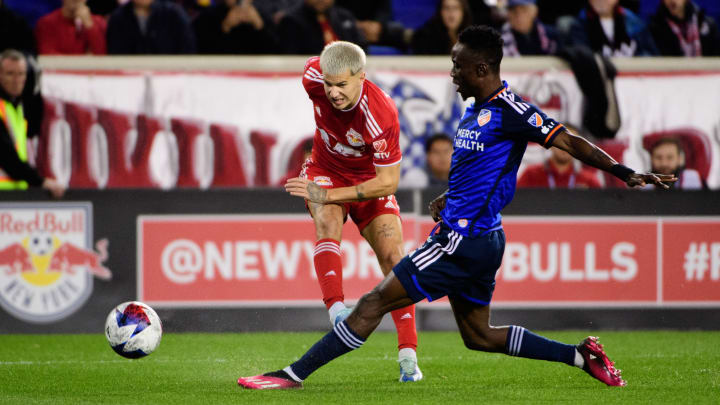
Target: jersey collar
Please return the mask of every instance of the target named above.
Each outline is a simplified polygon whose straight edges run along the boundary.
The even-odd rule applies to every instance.
[[[491,93],[492,94],[479,102],[477,102],[477,101],[473,103],[473,109],[475,106],[479,107],[488,103],[494,99],[507,90],[508,90],[509,87],[506,81],[503,80],[501,86]]]

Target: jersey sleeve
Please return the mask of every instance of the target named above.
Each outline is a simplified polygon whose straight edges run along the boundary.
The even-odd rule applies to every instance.
[[[372,145],[373,159],[373,164],[376,166],[393,166],[399,163],[402,159],[402,154],[399,143],[399,125],[395,124],[383,130],[381,135],[373,139]]]
[[[505,133],[511,137],[537,143],[546,148],[551,148],[554,139],[565,126],[548,116],[538,108],[532,104],[520,101],[508,102],[508,109],[504,112],[503,128]]]
[[[315,56],[308,59],[306,63],[304,68],[302,82],[306,92],[310,95],[322,88],[323,82],[323,75],[321,70],[319,61],[319,57]]]

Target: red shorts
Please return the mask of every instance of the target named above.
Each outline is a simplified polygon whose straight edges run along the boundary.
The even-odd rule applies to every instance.
[[[400,217],[400,209],[394,195],[386,196],[364,201],[356,202],[342,203],[346,213],[349,214],[353,221],[361,232],[374,218],[384,214],[391,214]],[[342,176],[318,166],[309,158],[303,166],[300,177],[309,179],[319,186],[325,188],[335,188],[353,186],[363,181]],[[346,221],[347,217],[342,220]]]

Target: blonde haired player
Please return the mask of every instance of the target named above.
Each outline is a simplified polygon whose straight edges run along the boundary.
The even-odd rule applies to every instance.
[[[348,316],[351,310],[345,306],[342,284],[342,262],[340,251],[343,224],[349,214],[376,254],[381,269],[386,276],[404,255],[399,207],[393,195],[397,188],[400,176],[401,151],[399,145],[399,124],[397,110],[392,100],[377,85],[366,79],[365,67],[366,55],[360,47],[349,42],[337,41],[327,45],[319,57],[311,57],[305,65],[302,83],[313,104],[316,126],[311,157],[305,162],[300,177],[289,179],[284,188],[292,195],[303,197],[314,221],[317,239],[314,252],[314,266],[331,322],[335,326]],[[417,339],[414,304],[391,312],[398,333],[400,381],[419,381],[423,376],[417,364]]]

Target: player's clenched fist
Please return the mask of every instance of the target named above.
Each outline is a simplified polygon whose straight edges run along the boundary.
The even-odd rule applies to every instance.
[[[312,202],[319,203],[323,203],[327,202],[326,198],[327,194],[327,190],[304,178],[296,177],[288,180],[285,185],[285,190],[292,195],[295,196],[301,197]]]

